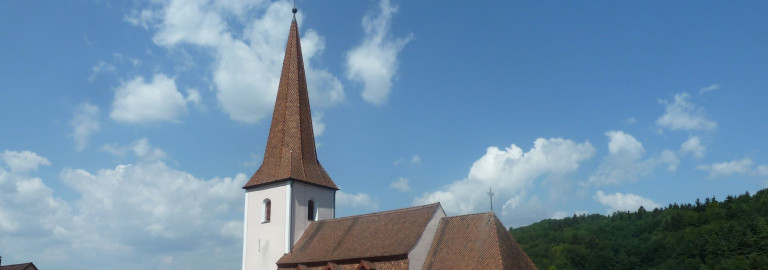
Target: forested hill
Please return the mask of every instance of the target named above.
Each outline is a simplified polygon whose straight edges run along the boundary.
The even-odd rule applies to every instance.
[[[636,212],[618,212],[608,216],[598,214],[575,216],[558,220],[544,220],[526,227],[511,229],[512,233],[537,266],[542,270],[549,269],[768,269],[768,189],[764,189],[753,195],[747,193],[736,197],[730,196],[719,202],[715,197],[689,204],[671,204],[667,208],[648,211],[642,207]]]

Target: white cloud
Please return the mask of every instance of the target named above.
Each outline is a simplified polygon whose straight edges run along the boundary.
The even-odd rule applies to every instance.
[[[70,202],[54,197],[53,192],[42,179],[15,172],[7,172],[0,166],[0,242],[14,247],[14,256],[18,258],[37,258],[34,263],[42,268],[55,266],[62,269],[97,269],[98,265],[117,264],[122,268],[184,269],[193,266],[203,268],[233,268],[239,266],[242,246],[242,207],[243,193],[241,187],[247,179],[246,175],[239,174],[233,178],[200,179],[188,173],[170,168],[161,161],[143,161],[138,163],[91,171],[79,169],[63,169],[58,177],[76,194]],[[88,261],[88,265],[72,265],[72,261]],[[38,159],[37,164],[46,159],[24,150]],[[163,261],[169,265],[158,268]]]
[[[109,153],[115,156],[121,157],[126,155],[128,153],[132,153],[138,160],[143,161],[152,161],[163,160],[167,158],[167,154],[162,150],[158,148],[152,146],[147,138],[142,138],[126,146],[122,146],[111,144],[106,144],[102,146],[101,150]]]
[[[211,68],[217,98],[222,110],[234,120],[254,124],[269,115],[272,111],[276,95],[291,16],[290,10],[292,4],[288,1],[278,1],[270,3],[263,1],[194,1],[172,0],[153,8],[135,11],[126,19],[135,25],[150,25],[157,30],[153,38],[156,44],[172,50],[176,47],[185,45],[201,47],[210,51],[214,57]],[[302,48],[309,92],[313,107],[332,106],[344,100],[343,86],[339,80],[326,70],[317,68],[312,62],[324,49],[324,39],[315,31],[309,28],[302,37]],[[303,17],[300,11],[296,16],[300,26]],[[245,14],[260,14],[250,21]]]
[[[90,82],[94,81],[98,75],[109,72],[114,72],[116,68],[114,66],[103,61],[99,61],[99,63],[93,67],[92,68],[92,72],[90,76],[89,74],[88,81]]]
[[[259,155],[251,153],[250,156],[251,157],[247,160],[242,162],[242,165],[249,168],[250,169],[257,169],[260,164],[261,164],[262,160],[262,155]]]
[[[624,182],[632,182],[636,180],[638,175],[643,172],[648,171],[648,164],[642,161],[645,151],[641,143],[634,138],[633,136],[622,131],[609,131],[604,134],[609,137],[609,141],[608,145],[609,151],[609,155],[605,157],[597,169],[589,178],[590,183],[601,185],[610,184],[618,184]]]
[[[394,165],[396,166],[407,162],[408,163],[412,165],[419,164],[420,164],[422,160],[421,160],[420,156],[416,155],[415,155],[410,158],[411,159],[402,158],[402,157],[394,161],[393,164]]]
[[[702,87],[700,90],[699,94],[705,94],[703,93],[714,91],[719,89],[720,87],[720,85],[718,84],[713,84],[711,85],[706,87]]]
[[[152,147],[149,143],[148,139],[143,138],[132,144],[131,148],[136,156],[145,160],[149,160],[151,161],[163,159],[167,157],[164,151],[158,148]]]
[[[46,166],[51,164],[47,158],[40,156],[35,153],[28,151],[15,151],[5,150],[1,155],[0,153],[0,158],[8,167],[13,173],[24,173],[37,170],[39,166]]]
[[[659,204],[650,199],[633,194],[628,193],[624,194],[619,192],[612,194],[606,194],[602,191],[597,191],[594,197],[601,204],[609,207],[608,213],[612,213],[618,211],[637,211],[641,205],[647,210],[651,210],[659,207]]]
[[[572,217],[574,215],[578,216],[590,214],[586,211],[579,211],[572,213],[567,212],[563,211],[558,211],[554,213],[551,218],[554,219],[563,219],[568,217]]]
[[[126,21],[136,26],[140,26],[145,29],[148,30],[153,21],[157,20],[158,15],[155,11],[146,9],[141,11],[137,10],[131,11],[131,14],[127,14],[124,18]]]
[[[110,114],[111,118],[119,122],[132,123],[147,123],[165,121],[178,121],[178,117],[186,113],[187,109],[186,105],[187,101],[178,90],[174,79],[170,78],[163,74],[155,74],[151,82],[145,82],[143,77],[139,76],[132,80],[124,83],[116,89],[112,112]]]
[[[323,114],[319,112],[315,112],[312,116],[312,123],[314,135],[316,137],[322,135],[325,129],[325,123],[321,120],[323,120]]]
[[[508,218],[519,217],[515,222],[520,222],[523,218],[527,221],[535,221],[546,210],[538,198],[533,197],[526,200],[526,192],[536,186],[536,181],[544,179],[561,179],[565,176],[576,171],[582,162],[586,161],[594,155],[595,150],[589,142],[579,143],[569,140],[558,138],[547,139],[541,138],[535,140],[534,145],[527,153],[514,144],[503,150],[496,147],[489,147],[484,155],[473,164],[469,171],[467,178],[449,184],[436,191],[424,193],[413,201],[415,205],[425,204],[435,202],[441,202],[446,211],[451,214],[465,214],[488,209],[489,198],[486,194],[490,186],[495,193],[494,202],[504,202],[504,211],[502,215]],[[532,212],[525,212],[524,209],[537,209]]]
[[[79,152],[84,149],[91,135],[92,134],[100,130],[100,125],[98,119],[99,110],[98,106],[85,102],[78,106],[75,112],[75,115],[71,123],[73,127],[73,131],[71,135],[75,142],[76,148]]]
[[[198,108],[204,110],[205,110],[205,106],[202,103],[202,99],[200,93],[195,89],[186,89],[187,95],[186,99],[185,97],[186,102],[192,104]]]
[[[358,208],[375,209],[379,207],[379,203],[378,200],[372,199],[371,196],[366,193],[346,193],[342,191],[336,191],[336,201],[338,206],[345,207]]]
[[[760,165],[756,170],[757,174],[761,176],[768,176],[768,165]]]
[[[698,108],[692,103],[688,101],[690,95],[686,93],[679,93],[674,95],[674,101],[670,102],[665,100],[660,100],[659,102],[665,105],[665,114],[658,118],[656,122],[659,126],[672,130],[703,131],[713,130],[717,128],[717,123],[713,121],[709,120],[704,117],[704,113],[702,109]]]
[[[731,176],[737,174],[746,174],[751,172],[752,170],[753,161],[749,158],[745,158],[740,160],[735,160],[728,162],[717,163],[709,165],[699,165],[697,168],[701,170],[709,171],[709,177],[713,178],[718,177]]]
[[[680,152],[684,154],[691,153],[698,159],[705,157],[706,147],[701,144],[701,139],[697,136],[692,136],[681,145]]]
[[[560,211],[558,211],[553,214],[552,219],[562,219],[571,216],[568,212]]]
[[[407,192],[411,191],[411,187],[409,185],[409,179],[404,177],[400,177],[400,178],[390,183],[389,187],[397,190],[403,192]]]
[[[600,164],[595,172],[590,175],[588,182],[592,184],[600,185],[619,184],[627,182],[633,182],[637,180],[639,176],[649,174],[658,165],[667,165],[667,169],[672,172],[676,171],[679,161],[676,155],[671,150],[665,149],[656,157],[651,157],[644,159],[645,150],[642,144],[631,135],[622,131],[609,131],[604,134],[609,138],[608,149],[609,147],[609,153]]]
[[[667,170],[671,172],[675,172],[680,162],[680,161],[677,157],[674,152],[668,149],[664,149],[659,156],[659,157],[651,161],[660,164],[666,164],[667,166]]]
[[[627,118],[621,121],[623,122],[623,123],[627,125],[631,125],[635,123],[637,122],[635,121],[637,121],[635,117],[631,117]]]
[[[389,0],[381,0],[379,5],[381,13],[365,15],[362,22],[365,34],[361,44],[347,52],[347,79],[363,83],[362,97],[366,101],[376,105],[381,105],[386,101],[391,90],[394,78],[399,65],[397,57],[400,51],[412,38],[412,34],[407,37],[393,39],[389,33],[392,17],[397,11],[397,7],[391,4]]]

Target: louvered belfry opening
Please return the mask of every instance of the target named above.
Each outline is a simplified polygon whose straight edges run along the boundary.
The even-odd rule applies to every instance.
[[[338,190],[338,188],[318,161],[312,124],[309,98],[297,23],[295,19],[291,23],[290,31],[287,43],[271,125],[262,165],[246,184],[243,188],[247,189],[257,186],[287,180],[295,180],[322,187]]]

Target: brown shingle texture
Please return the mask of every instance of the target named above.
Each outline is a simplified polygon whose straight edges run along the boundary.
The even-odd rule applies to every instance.
[[[514,238],[493,213],[482,213],[470,215],[443,218],[440,222],[429,252],[422,269],[428,270],[447,269],[537,269],[533,263]]]
[[[7,265],[0,267],[0,269],[5,270],[37,270],[33,263],[29,262],[31,263],[16,264],[12,265]]]
[[[369,261],[374,266],[376,270],[408,270],[408,263],[409,263],[407,259],[387,259],[379,261]],[[332,270],[355,270],[360,263],[359,261],[355,262],[340,263],[333,265],[337,268]],[[313,266],[307,264],[305,269],[314,270],[326,270],[327,264],[317,264]],[[298,268],[295,266],[289,267],[287,266],[278,268],[278,270],[294,270]]]
[[[261,166],[243,188],[249,188],[257,186],[290,179],[338,190],[338,188],[328,175],[317,159],[306,79],[297,24],[296,20],[293,20],[290,29],[272,120],[263,162]]]
[[[392,257],[396,259],[406,255],[416,243],[424,230],[428,222],[438,209],[439,203],[427,205],[376,213],[313,222],[305,231],[291,252],[283,256],[277,263],[280,267],[317,262],[335,262],[351,260],[368,260],[373,262],[380,261],[375,258]]]

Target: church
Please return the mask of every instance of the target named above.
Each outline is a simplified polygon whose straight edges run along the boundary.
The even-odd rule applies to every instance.
[[[262,165],[244,186],[245,197],[243,253],[242,270],[285,269],[338,270],[463,269],[536,269],[535,265],[493,212],[448,217],[439,203],[339,218],[335,217],[335,194],[339,188],[318,161],[312,124],[309,98],[297,22],[294,8],[274,110]]]

